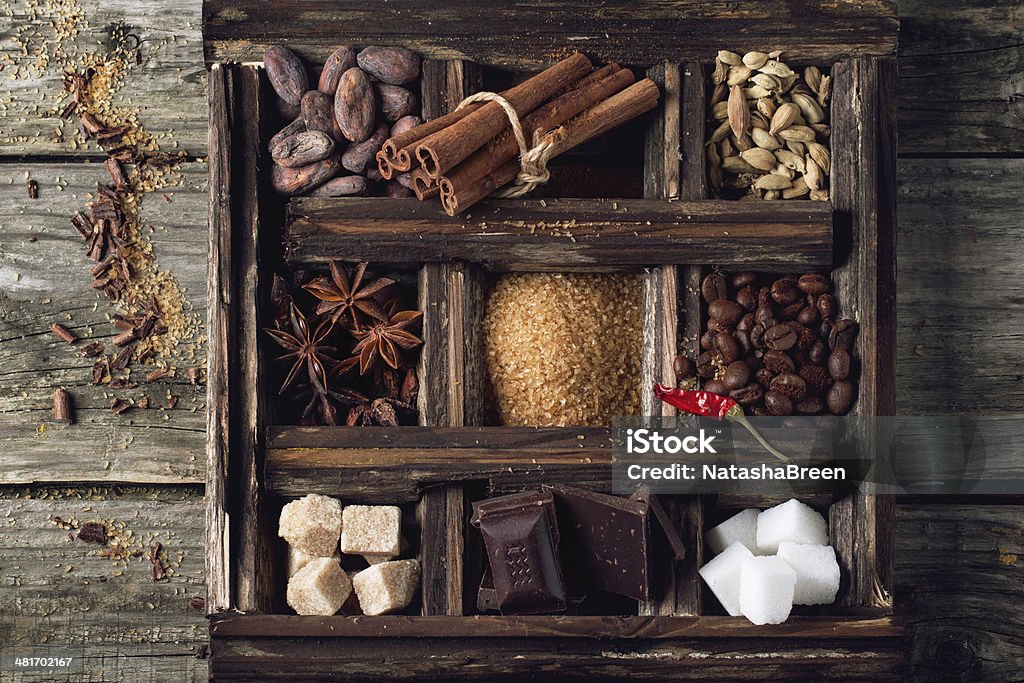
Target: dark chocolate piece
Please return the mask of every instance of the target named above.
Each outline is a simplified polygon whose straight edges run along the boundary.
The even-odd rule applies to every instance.
[[[497,594],[494,584],[493,578],[489,565],[483,573],[477,595],[477,608],[478,612],[498,611],[499,609]]]
[[[472,522],[478,526],[482,534],[491,570],[498,606],[502,614],[537,614],[563,611],[566,606],[566,596],[557,549],[557,531],[553,497],[550,492],[540,493],[532,492],[487,500],[475,504]]]
[[[662,538],[672,550],[675,561],[683,560],[686,556],[686,550],[685,545],[669,515],[657,495],[651,493],[649,487],[643,486],[630,498],[647,504],[658,523]]]
[[[561,550],[571,561],[569,566],[573,571],[568,582],[574,591],[589,588],[606,591],[638,600],[649,600],[651,583],[650,538],[648,518],[649,506],[643,502],[561,485],[545,485],[543,489],[552,491],[556,497],[559,523],[562,536]]]

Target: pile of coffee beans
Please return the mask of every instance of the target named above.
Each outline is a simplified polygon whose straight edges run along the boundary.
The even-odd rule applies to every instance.
[[[858,328],[857,322],[847,319],[837,319],[837,305],[830,278],[816,273],[798,275],[768,276],[749,271],[725,275],[714,271],[702,280],[701,293],[707,304],[708,318],[700,341],[701,353],[693,364],[687,359],[677,359],[676,370],[696,374],[705,380],[703,389],[732,397],[750,414],[768,416],[833,414],[844,415],[851,409],[855,396],[851,353]]]
[[[268,148],[273,161],[272,178],[274,188],[281,194],[331,197],[365,195],[395,197],[412,197],[412,180],[408,172],[386,182],[380,174],[374,157],[387,139],[422,124],[415,82],[420,76],[421,58],[415,52],[399,47],[368,47],[358,51],[348,45],[337,48],[326,61],[315,85],[299,57],[283,46],[272,46],[264,52],[264,62],[268,79],[278,96],[278,111],[290,122],[271,139]]]

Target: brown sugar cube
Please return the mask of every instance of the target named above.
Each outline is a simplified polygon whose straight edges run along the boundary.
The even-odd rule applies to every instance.
[[[371,616],[384,614],[401,610],[409,604],[419,583],[419,562],[414,559],[407,560],[389,561],[374,565],[356,574],[352,581],[353,586],[364,614]]]
[[[401,510],[395,506],[373,506],[351,505],[344,508],[341,541],[341,549],[342,553],[392,558],[399,556],[401,544]]]
[[[322,557],[313,559],[291,577],[288,582],[286,599],[289,606],[301,615],[331,616],[339,610],[352,592],[352,582],[336,560],[330,558]]]
[[[281,512],[279,523],[279,535],[297,550],[313,556],[322,557],[329,557],[337,551],[342,525],[342,504],[334,498],[317,494],[311,494],[285,505]]]
[[[305,566],[312,560],[317,558],[317,556],[311,555],[295,548],[289,545],[287,559],[287,574],[289,578]],[[340,553],[336,550],[329,558],[340,563]]]

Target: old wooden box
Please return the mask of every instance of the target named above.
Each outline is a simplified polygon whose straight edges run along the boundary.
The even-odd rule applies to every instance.
[[[787,3],[769,0],[736,7],[696,2],[541,2],[522,7],[497,3],[206,1],[203,38],[210,70],[210,289],[208,567],[212,678],[219,680],[514,678],[530,676],[735,680],[773,678],[881,680],[900,677],[902,628],[892,617],[893,500],[860,494],[825,502],[844,576],[837,605],[772,628],[717,614],[695,573],[702,559],[705,510],[720,502],[695,496],[669,499],[669,509],[688,546],[689,557],[651,603],[638,604],[634,615],[504,617],[475,615],[468,497],[482,488],[500,492],[559,480],[597,489],[610,489],[609,451],[603,430],[481,427],[479,324],[484,277],[492,270],[587,270],[644,273],[644,377],[666,376],[682,340],[697,340],[701,324],[698,283],[709,264],[776,271],[831,269],[844,311],[862,325],[856,351],[861,367],[856,415],[892,415],[894,399],[894,306],[895,13],[893,2]],[[426,56],[422,82],[424,114],[438,115],[480,87],[480,64],[535,70],[571,48],[647,70],[663,88],[662,105],[644,132],[643,198],[489,201],[454,219],[414,199],[280,199],[269,187],[265,145],[277,115],[259,61],[266,45],[287,44],[310,63],[321,62],[336,45],[399,44]],[[419,305],[424,314],[419,428],[301,428],[276,425],[259,337],[267,318],[269,275],[279,264],[323,264],[330,258],[379,261],[419,269]],[[704,166],[706,72],[718,49],[781,48],[792,62],[833,65],[832,202],[735,202],[708,200]],[[417,506],[423,574],[420,616],[292,617],[282,605],[283,581],[276,516],[283,502],[314,491],[353,501],[397,501]],[[574,238],[532,235],[526,226],[540,222],[575,221]],[[661,414],[662,408],[645,385],[642,395],[644,414]],[[587,233],[595,223],[603,226],[600,240]]]

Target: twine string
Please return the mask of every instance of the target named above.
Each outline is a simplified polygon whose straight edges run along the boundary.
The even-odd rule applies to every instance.
[[[495,192],[495,196],[506,198],[513,198],[522,196],[550,180],[550,174],[547,165],[555,150],[555,139],[546,136],[539,130],[534,132],[532,146],[527,145],[526,137],[517,113],[507,100],[496,93],[484,91],[468,96],[458,105],[457,110],[475,102],[493,101],[499,104],[508,117],[520,151],[519,159],[521,168],[519,172],[511,184]]]

